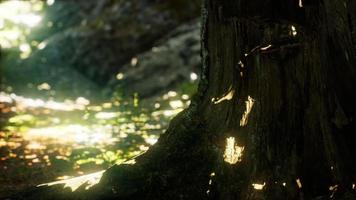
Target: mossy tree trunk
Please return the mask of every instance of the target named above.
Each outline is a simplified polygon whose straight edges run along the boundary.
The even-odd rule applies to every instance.
[[[355,87],[356,83],[355,40],[352,36],[355,30],[355,6],[351,1],[343,0],[288,1],[284,0],[206,0],[203,8],[202,52],[203,66],[199,91],[193,99],[191,106],[173,119],[168,130],[148,152],[136,159],[136,164],[115,166],[107,171],[99,184],[88,191],[82,191],[62,198],[85,199],[215,199],[219,200],[240,199],[269,199],[273,200],[304,199],[355,198],[355,191],[352,187],[356,180],[356,124],[355,120],[356,108],[356,98]],[[243,148],[242,155],[233,161],[226,162],[226,144],[229,137],[234,137],[236,142],[229,154],[236,157],[236,150]],[[46,193],[48,198],[61,199],[55,192]]]

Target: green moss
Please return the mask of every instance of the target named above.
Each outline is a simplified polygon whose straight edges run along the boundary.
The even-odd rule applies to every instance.
[[[196,93],[197,91],[197,85],[196,83],[188,82],[184,82],[179,85],[181,86],[178,86],[178,91],[181,91],[183,95],[184,94],[187,94],[191,96],[191,95]]]

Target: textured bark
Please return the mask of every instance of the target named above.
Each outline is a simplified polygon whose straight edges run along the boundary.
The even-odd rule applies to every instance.
[[[208,20],[206,42],[208,54],[208,74],[209,86],[204,99],[204,117],[209,121],[207,129],[216,134],[220,140],[229,135],[235,136],[245,148],[243,160],[226,176],[221,176],[221,182],[217,181],[216,199],[293,199],[304,198],[308,199],[334,193],[328,187],[338,185],[337,192],[343,193],[351,188],[352,183],[355,179],[355,136],[352,132],[355,128],[355,92],[355,44],[352,38],[351,23],[348,18],[348,1],[337,1],[327,0],[318,2],[307,2],[300,8],[298,2],[286,1],[275,2],[269,1],[208,1]],[[248,96],[255,100],[247,126],[241,127],[239,122],[243,114]],[[210,102],[210,98],[222,96],[231,88],[235,91],[235,97],[229,101],[215,105]],[[255,182],[267,183],[263,191],[254,190],[250,185]],[[291,32],[292,24],[298,33],[294,36]],[[298,188],[296,182],[298,178],[302,184],[302,189]],[[227,171],[217,172],[217,179]],[[287,183],[285,188],[281,183]]]
[[[171,123],[169,129],[149,151],[136,159],[136,164],[132,166],[122,165],[113,167],[106,172],[100,184],[88,191],[78,192],[72,195],[73,199],[214,199],[228,200],[233,199],[252,200],[267,199],[275,200],[296,199],[331,199],[356,199],[352,185],[356,179],[355,116],[356,112],[355,73],[355,40],[352,36],[355,10],[351,8],[351,2],[344,0],[332,0],[306,1],[301,8],[296,1],[226,0],[206,0],[203,11],[202,46],[203,69],[198,93],[194,98],[190,107],[177,116]],[[235,137],[239,146],[244,146],[241,163],[231,164],[224,161],[223,155],[227,137]],[[254,104],[247,117],[246,104],[248,100]],[[254,190],[253,183],[264,184],[263,190]],[[47,197],[54,200],[60,196]],[[47,191],[54,188],[40,188]],[[241,123],[243,117],[248,120]],[[337,189],[329,187],[337,185]]]

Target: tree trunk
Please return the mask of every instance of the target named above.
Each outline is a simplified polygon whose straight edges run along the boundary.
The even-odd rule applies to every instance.
[[[355,2],[343,0],[287,1],[283,0],[206,0],[203,10],[202,45],[203,68],[199,90],[188,109],[179,114],[171,123],[169,129],[149,151],[136,159],[136,164],[115,166],[106,171],[100,183],[87,191],[82,188],[66,197],[57,196],[57,187],[36,189],[42,191],[42,199],[207,199],[228,200],[232,199],[253,200],[265,199],[269,200],[302,199],[355,199],[356,163],[355,83],[356,79],[355,64]],[[33,193],[27,192],[21,198],[35,199]]]

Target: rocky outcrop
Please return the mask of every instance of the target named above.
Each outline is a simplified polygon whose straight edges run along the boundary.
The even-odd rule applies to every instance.
[[[150,49],[154,43],[173,29],[183,23],[199,16],[199,2],[184,0],[172,0],[168,1],[158,0],[153,1],[149,0],[130,1],[124,0],[116,1],[112,0],[92,1],[56,1],[48,10],[49,19],[48,23],[52,23],[51,29],[57,30],[41,42],[46,46],[38,50],[29,60],[37,61],[44,57],[46,58],[49,65],[53,63],[73,67],[81,73],[98,83],[104,85],[110,76],[120,70],[122,66],[130,60],[135,55]]]
[[[179,81],[188,79],[191,71],[196,71],[199,61],[199,30],[197,22],[190,22],[200,15],[200,1],[172,0],[167,1],[159,0],[107,0],[95,1],[79,0],[77,1],[57,1],[52,5],[46,7],[45,15],[41,23],[46,26],[34,28],[28,40],[39,44],[32,46],[32,53],[29,58],[18,61],[10,61],[4,69],[5,85],[11,85],[16,93],[49,96],[46,92],[36,90],[37,85],[48,83],[54,91],[56,96],[98,96],[108,84],[115,89],[119,85],[125,85],[127,92],[136,91],[146,96],[174,85]],[[125,82],[115,81],[115,76],[121,72],[125,73]],[[129,67],[132,59],[137,57],[138,63],[133,67]],[[113,94],[107,88],[105,94]],[[171,31],[180,26],[177,30]]]
[[[197,78],[198,71],[201,63],[200,58],[200,26],[198,21],[194,20],[177,28],[166,36],[156,44],[148,51],[133,57],[130,62],[123,66],[115,77],[112,78],[109,84],[115,91],[122,90],[119,92],[126,94],[138,93],[142,97],[148,97],[162,92],[177,87],[184,82],[194,82]]]

